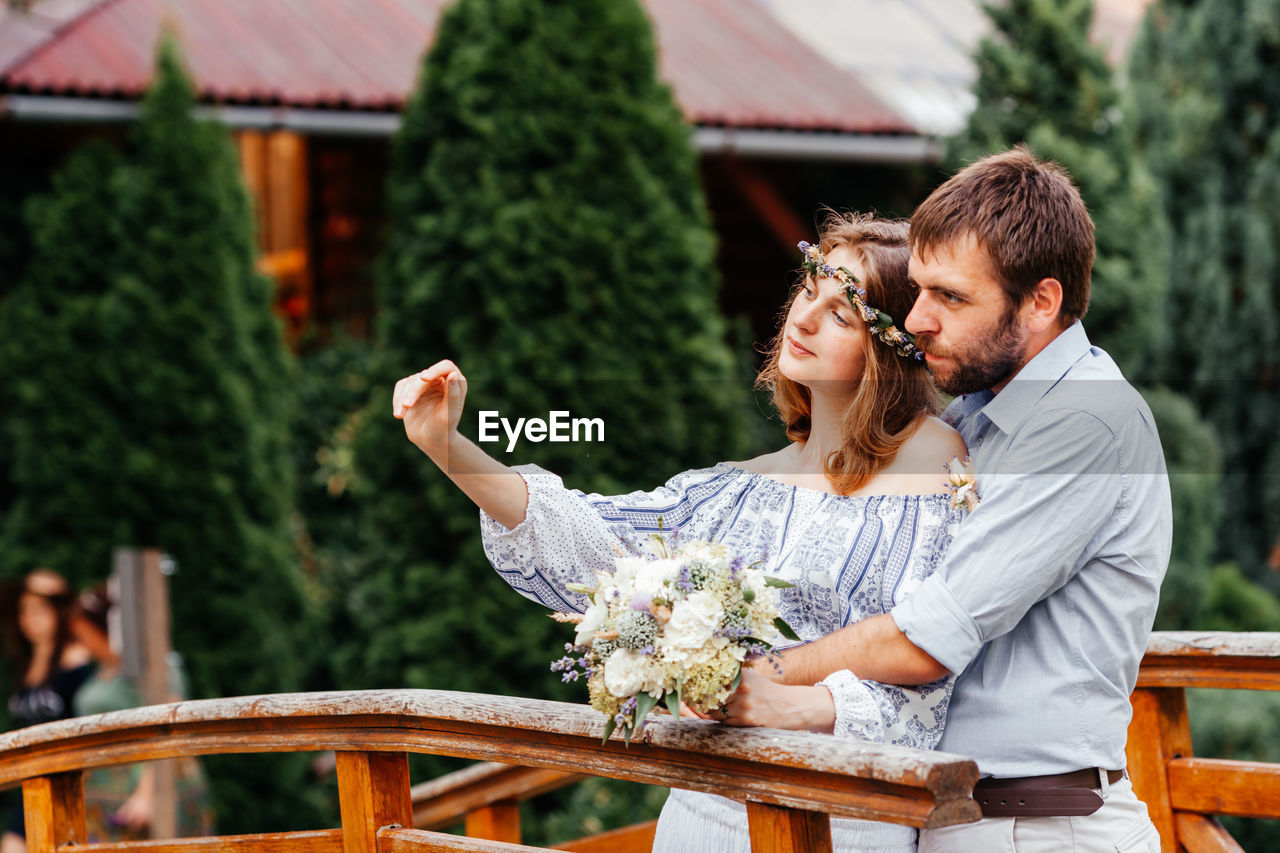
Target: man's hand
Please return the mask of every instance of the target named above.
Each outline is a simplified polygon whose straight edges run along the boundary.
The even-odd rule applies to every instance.
[[[723,710],[711,714],[707,717],[731,726],[756,726],[832,733],[835,721],[835,708],[830,692],[822,685],[797,686],[778,684],[753,668],[744,667],[740,684],[727,701]]]

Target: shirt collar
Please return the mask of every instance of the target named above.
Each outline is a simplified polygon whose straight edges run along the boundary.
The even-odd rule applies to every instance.
[[[1029,413],[1031,409],[1069,370],[1081,358],[1089,352],[1091,345],[1081,323],[1079,319],[1055,338],[1023,367],[999,393],[993,395],[989,389],[970,396],[983,399],[986,405],[978,404],[983,412],[1004,434],[1010,434]]]

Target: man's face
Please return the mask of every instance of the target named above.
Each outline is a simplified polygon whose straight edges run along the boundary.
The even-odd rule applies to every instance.
[[[960,395],[991,388],[997,391],[1023,366],[1026,334],[1017,308],[1011,305],[998,280],[987,254],[970,235],[920,256],[914,250],[909,261],[909,274],[920,290],[915,303],[903,324],[916,338],[916,346],[922,351],[937,386],[947,394]]]

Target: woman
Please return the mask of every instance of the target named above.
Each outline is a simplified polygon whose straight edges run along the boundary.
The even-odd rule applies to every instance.
[[[37,569],[26,576],[7,598],[4,615],[6,655],[15,683],[9,699],[9,711],[21,727],[67,718],[73,715],[73,696],[93,671],[93,665],[87,651],[70,636],[68,610],[71,600],[70,589],[64,578],[49,569]],[[16,806],[11,812],[0,846],[0,853],[22,853],[26,848],[22,808]]]
[[[935,569],[959,519],[943,486],[943,465],[965,449],[957,434],[936,418],[936,394],[909,338],[880,316],[905,317],[915,298],[907,274],[906,224],[832,213],[823,228],[819,247],[804,247],[807,274],[791,298],[759,383],[771,390],[791,443],[780,450],[745,462],[728,462],[676,475],[663,488],[611,498],[568,490],[555,475],[531,465],[508,470],[457,432],[467,381],[448,360],[397,383],[393,413],[404,420],[407,435],[480,506],[486,554],[504,579],[525,596],[558,610],[585,610],[586,600],[565,590],[567,582],[593,583],[596,571],[611,571],[617,550],[663,527],[680,529],[680,539],[720,541],[748,558],[767,554],[766,569],[795,585],[781,593],[781,613],[803,640],[813,640],[851,622],[888,610]],[[951,679],[912,689],[861,681],[846,670],[811,686],[782,686],[751,669],[716,718],[728,724],[807,729],[932,749],[942,732]],[[720,797],[674,789],[659,820],[655,851],[748,850],[745,807]],[[838,820],[831,822],[836,850],[906,853],[915,849],[914,829],[878,823]]]
[[[154,816],[156,801],[156,764],[148,763],[105,767],[90,772],[85,779],[86,817],[90,843],[144,839]],[[104,584],[82,593],[71,610],[71,629],[77,640],[87,648],[97,663],[97,670],[75,696],[76,716],[84,716],[137,707],[145,704],[132,681],[122,675],[120,658],[109,641],[108,618],[112,605]],[[178,837],[206,836],[212,834],[213,824],[208,787],[196,758],[176,759],[178,803]],[[180,671],[170,671],[171,701],[180,701],[185,692]]]

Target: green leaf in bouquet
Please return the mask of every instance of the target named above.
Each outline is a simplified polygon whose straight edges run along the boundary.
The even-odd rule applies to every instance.
[[[617,722],[616,717],[610,715],[606,723],[602,745],[606,744],[617,726]]]
[[[678,691],[672,690],[664,694],[663,700],[666,707],[670,714],[675,718],[680,718],[680,701]]]
[[[769,587],[780,588],[790,588],[795,586],[795,584],[773,576],[766,576],[764,580],[765,585]]]
[[[776,617],[773,621],[774,625],[782,635],[788,639],[795,641],[800,641],[800,637],[795,632],[781,617]]]
[[[640,728],[644,720],[656,705],[658,700],[651,695],[645,692],[641,692],[636,696],[637,702],[634,720],[634,728]]]
[[[742,676],[742,667],[739,665],[730,689],[731,692],[736,691],[741,682]]]
[[[586,584],[576,583],[566,583],[565,588],[569,591],[582,594],[591,595],[595,593],[598,587],[587,586]]]

